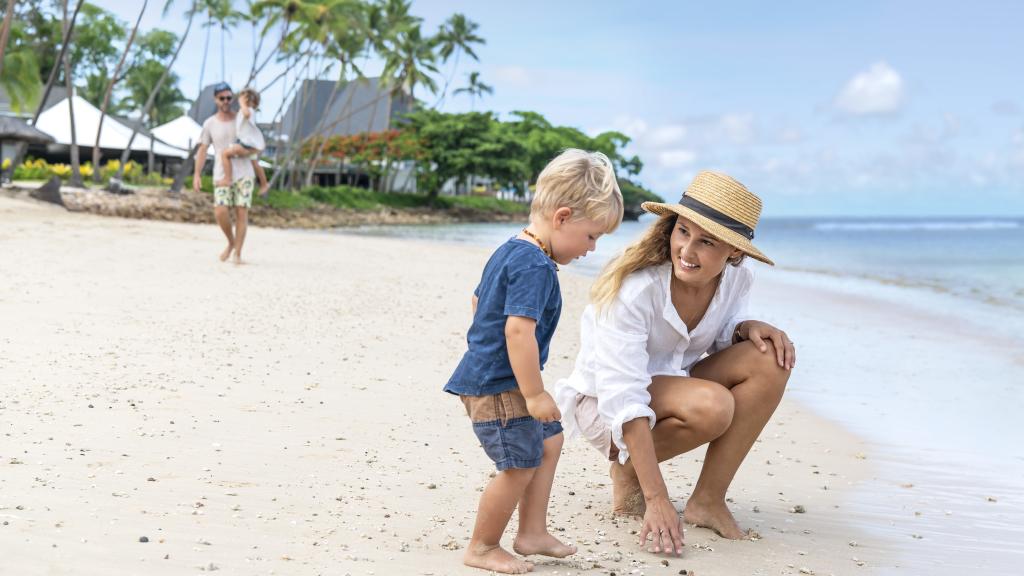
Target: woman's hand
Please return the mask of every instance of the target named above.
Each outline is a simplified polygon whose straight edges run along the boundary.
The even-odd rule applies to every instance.
[[[795,366],[796,358],[794,343],[789,338],[785,332],[767,323],[754,320],[746,320],[739,325],[737,331],[741,338],[749,340],[762,352],[767,352],[767,346],[764,340],[770,340],[774,346],[778,364],[786,370],[791,370]]]
[[[652,547],[647,551],[655,553],[665,552],[681,555],[683,551],[683,533],[678,513],[666,494],[648,500],[640,534],[640,543],[642,547],[646,545],[648,535],[652,536]]]

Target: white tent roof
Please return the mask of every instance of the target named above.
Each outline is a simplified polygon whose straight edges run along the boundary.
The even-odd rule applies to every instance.
[[[71,127],[69,119],[68,99],[65,98],[41,114],[35,125],[36,128],[53,136],[58,144],[71,145]],[[99,110],[91,104],[78,96],[73,96],[77,144],[90,147],[94,144],[101,114]],[[104,119],[100,142],[100,148],[122,150],[126,147],[133,130],[109,115]],[[157,155],[184,158],[188,155],[185,150],[165,143],[158,137],[153,143],[153,152]],[[147,152],[150,147],[150,138],[139,132],[132,143],[131,150]]]
[[[194,120],[191,116],[183,115],[169,122],[155,128],[151,131],[156,138],[171,145],[187,150],[199,143],[202,126]],[[208,149],[208,154],[214,153],[212,144]]]

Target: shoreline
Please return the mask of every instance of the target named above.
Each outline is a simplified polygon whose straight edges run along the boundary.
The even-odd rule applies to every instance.
[[[0,198],[0,229],[5,275],[0,310],[9,321],[0,330],[4,371],[16,385],[1,403],[0,463],[8,473],[0,477],[0,542],[18,573],[142,571],[153,574],[195,572],[212,566],[229,571],[316,574],[325,570],[359,573],[481,574],[459,562],[475,514],[476,492],[490,472],[458,405],[442,395],[441,383],[461,355],[469,313],[469,295],[490,250],[418,241],[252,228],[247,245],[248,267],[215,262],[223,238],[210,226],[93,217],[38,203]],[[873,445],[817,413],[800,397],[828,372],[807,351],[780,408],[738,474],[730,504],[740,523],[762,534],[757,542],[726,542],[707,530],[687,527],[684,558],[664,558],[641,552],[632,542],[638,522],[611,519],[606,466],[584,442],[567,442],[555,481],[549,522],[558,535],[581,545],[571,562],[541,561],[536,573],[675,574],[684,569],[704,574],[749,573],[883,574],[914,566],[919,559],[911,543],[866,529],[857,494],[874,489],[881,474]],[[588,280],[577,275],[562,275],[565,308],[544,379],[549,385],[571,370]],[[699,469],[699,450],[665,465],[673,501],[681,508]],[[759,281],[785,326],[792,309],[814,317],[806,292]]]

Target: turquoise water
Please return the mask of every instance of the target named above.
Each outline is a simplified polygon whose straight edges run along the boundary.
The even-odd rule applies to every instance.
[[[970,368],[970,382],[944,376],[901,383],[874,373],[863,358],[807,358],[842,374],[834,379],[800,383],[789,392],[798,400],[870,441],[877,449],[873,459],[879,476],[852,496],[851,521],[888,537],[907,556],[902,566],[911,573],[956,574],[978,570],[987,574],[1012,574],[1024,559],[1024,425],[1024,369],[1010,360]],[[1024,342],[1024,218],[879,218],[867,219],[803,218],[799,219],[766,219],[760,224],[755,244],[777,263],[777,277],[812,287],[878,298],[913,310],[947,314],[1010,342]],[[469,244],[491,249],[518,232],[523,224],[462,224],[438,226],[369,227],[342,232]],[[611,258],[642,233],[654,217],[647,217],[638,222],[625,222],[616,233],[602,238],[595,253],[566,267],[566,271],[592,276]],[[961,374],[973,359],[956,356],[959,326],[949,326],[949,350],[927,355],[926,362],[947,361],[949,369]],[[924,360],[900,353],[901,342],[885,343],[906,366]],[[907,508],[910,496],[903,484],[914,483],[913,506],[926,511],[923,516]],[[923,539],[910,539],[911,532],[925,535]],[[755,274],[767,268],[754,263]]]
[[[966,218],[870,219],[802,218],[798,219],[766,219],[760,224],[755,244],[773,259],[780,270],[793,270],[836,276],[853,276],[886,284],[921,288],[929,291],[966,297],[972,300],[1005,306],[1024,313],[1024,218]],[[346,231],[360,234],[394,236],[470,244],[491,248],[520,231],[522,224],[501,224],[462,224],[438,226],[410,226],[366,227]],[[597,251],[569,267],[575,272],[594,275],[608,259],[619,252],[648,226],[653,217],[648,216],[637,222],[624,222],[618,231],[600,239]]]

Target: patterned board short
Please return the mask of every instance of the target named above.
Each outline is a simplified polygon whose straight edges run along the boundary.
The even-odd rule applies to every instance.
[[[251,177],[244,177],[235,181],[228,187],[215,187],[214,192],[214,200],[215,206],[241,207],[250,208],[252,203],[252,195],[254,187],[254,179]]]

